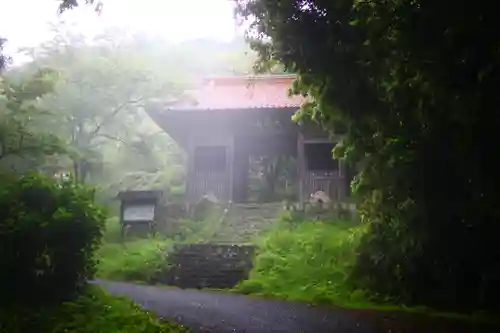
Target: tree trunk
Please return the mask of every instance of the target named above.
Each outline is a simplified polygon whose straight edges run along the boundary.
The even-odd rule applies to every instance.
[[[76,159],[78,160],[73,160],[73,178],[76,183],[86,184],[85,183],[89,173],[88,164],[85,160],[81,159]]]

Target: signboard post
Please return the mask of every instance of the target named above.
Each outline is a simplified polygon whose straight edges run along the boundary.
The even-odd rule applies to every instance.
[[[119,193],[117,197],[120,201],[120,219],[122,238],[125,236],[125,231],[130,228],[145,229],[145,227],[149,233],[154,230],[157,213],[157,205],[162,195],[162,191],[124,191]]]

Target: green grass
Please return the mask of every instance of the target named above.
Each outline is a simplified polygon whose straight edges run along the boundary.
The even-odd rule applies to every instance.
[[[73,302],[67,302],[56,308],[45,308],[39,312],[25,309],[0,309],[0,332],[19,333],[29,332],[74,333],[184,333],[189,332],[187,328],[177,324],[161,320],[151,314],[140,309],[136,304],[125,298],[111,296],[96,286],[90,286],[86,292]]]
[[[249,279],[241,283],[236,289],[243,293],[270,296],[292,300],[306,301],[312,303],[344,304],[363,301],[367,298],[364,292],[351,287],[347,280],[355,261],[355,248],[362,231],[361,227],[352,227],[347,223],[304,222],[292,227],[280,227],[263,237],[259,243],[260,250],[255,260]]]
[[[169,246],[171,242],[160,237],[138,238],[126,239],[123,243],[120,234],[120,226],[117,218],[111,218],[107,221],[102,243],[96,255],[99,261],[96,276],[100,278],[125,281],[130,281],[148,283],[161,272],[168,269],[167,256]]]
[[[99,264],[98,266],[97,277],[115,280],[142,282],[150,282],[158,274],[168,269],[167,255],[170,242],[166,240],[151,238],[141,239],[126,242],[122,244],[112,243],[106,243],[102,245],[98,252]]]
[[[167,239],[165,235],[156,237],[142,238],[135,238],[127,237],[124,241],[121,237],[119,220],[116,217],[108,219],[106,223],[101,246],[97,253],[97,257],[99,261],[96,277],[114,280],[138,282],[143,283],[151,283],[155,281],[159,274],[168,270],[168,266],[167,255],[169,251],[169,247],[174,243],[174,239]],[[175,242],[187,242],[196,243],[209,241],[220,226],[222,210],[217,207],[211,212],[209,212],[204,220],[198,222],[186,220],[181,222],[183,229],[187,229],[180,239],[176,239]]]
[[[477,314],[466,315],[460,314],[439,312],[423,306],[409,307],[405,305],[375,302],[370,292],[357,289],[350,283],[349,277],[356,260],[356,249],[360,238],[366,230],[364,226],[342,221],[316,222],[299,222],[285,219],[285,223],[280,223],[277,228],[266,235],[262,236],[259,242],[259,250],[254,261],[254,266],[250,273],[249,279],[240,283],[233,291],[244,294],[289,300],[302,301],[317,305],[331,305],[348,309],[368,309],[388,313],[422,314],[431,317],[445,318],[477,323],[498,323],[498,319],[491,315]]]
[[[105,228],[102,240],[105,243],[119,243],[121,240],[121,228],[118,217],[112,217],[106,220]]]

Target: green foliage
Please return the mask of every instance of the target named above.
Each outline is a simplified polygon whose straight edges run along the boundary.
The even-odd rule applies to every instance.
[[[105,225],[102,240],[103,243],[117,243],[121,241],[121,226],[118,217],[112,217],[107,219]]]
[[[259,39],[252,41],[264,64],[279,61],[289,70],[300,74],[293,90],[313,97],[313,101],[304,106],[301,114],[318,120],[332,133],[347,129],[345,139],[336,149],[337,156],[355,164],[359,171],[353,185],[363,200],[358,206],[363,220],[370,224],[369,231],[361,242],[357,267],[353,276],[364,287],[397,298],[404,303],[463,310],[478,309],[499,309],[500,269],[496,263],[500,253],[496,238],[500,231],[498,198],[500,194],[499,160],[494,149],[481,149],[497,142],[498,113],[489,111],[500,102],[497,86],[500,75],[500,62],[497,51],[498,20],[493,5],[460,1],[336,1],[314,0],[303,1],[237,0],[240,15],[255,17],[250,33]]]
[[[11,60],[11,58],[3,54],[3,49],[5,44],[7,40],[5,38],[1,38],[0,36],[0,71],[1,73],[6,66]]]
[[[279,219],[281,223],[290,227],[294,227],[298,225],[299,224],[306,222],[307,218],[307,217],[306,213],[304,209],[289,209],[291,210],[286,210],[281,213],[279,217]]]
[[[56,115],[39,124],[62,138],[78,154],[72,157],[71,162],[61,161],[61,167],[72,171],[74,178],[78,181],[96,184],[108,176],[105,164],[112,158],[117,159],[116,151],[122,153],[124,149],[135,155],[143,158],[118,162],[132,162],[132,166],[137,166],[137,160],[144,160],[143,166],[156,169],[158,164],[153,156],[154,141],[168,142],[167,136],[147,135],[158,131],[147,117],[142,109],[150,98],[162,96],[168,100],[179,91],[170,80],[156,80],[152,69],[145,60],[134,53],[128,53],[115,45],[112,35],[106,34],[95,37],[92,45],[81,35],[63,24],[54,27],[57,38],[25,51],[32,57],[32,61],[19,71],[28,73],[41,67],[50,67],[59,74],[53,93],[43,98],[39,103]],[[114,155],[107,157],[110,152]]]
[[[339,221],[334,223],[316,222],[303,222],[292,225],[284,224],[261,239],[259,251],[249,278],[238,286],[237,290],[243,293],[252,293],[278,297],[293,300],[300,300],[315,303],[326,303],[343,304],[366,301],[367,297],[364,292],[355,288],[349,281],[349,277],[355,264],[356,254],[356,248],[364,229],[360,227],[350,227],[348,222]]]
[[[90,40],[65,23],[53,25],[54,39],[22,51],[31,59],[30,63],[9,70],[5,74],[11,78],[22,81],[41,68],[51,68],[56,75],[52,83],[53,90],[38,101],[38,105],[50,111],[51,117],[32,119],[33,126],[58,136],[73,153],[67,158],[53,159],[53,168],[70,172],[77,181],[99,186],[98,200],[109,204],[118,191],[130,189],[162,189],[168,200],[176,200],[183,195],[185,184],[186,157],[184,151],[150,119],[146,111],[153,104],[169,103],[184,98],[189,90],[197,87],[202,76],[217,74],[245,73],[250,71],[255,57],[241,37],[226,43],[202,39],[180,43],[174,43],[139,35],[130,36],[122,31],[110,29]]]
[[[152,238],[130,240],[123,243],[104,243],[97,253],[99,261],[97,276],[103,278],[116,280],[151,283],[158,277],[158,273],[165,272],[168,268],[167,256],[170,242],[165,240]]]
[[[59,12],[61,13],[67,10],[69,10],[79,6],[83,4],[93,6],[94,10],[98,13],[100,11],[103,4],[102,1],[90,0],[86,0],[83,2],[76,0],[59,0],[60,3],[59,8]]]
[[[127,281],[142,282],[151,282],[162,272],[168,269],[167,257],[170,241],[158,237],[140,238],[132,238],[128,237],[122,240],[121,233],[121,226],[117,217],[106,220],[105,229],[103,236],[103,241],[95,256],[99,262],[96,275],[102,278]]]
[[[5,273],[0,275],[0,290],[2,304],[50,304],[71,297],[85,285],[95,272],[95,263],[93,253],[100,241],[105,215],[93,202],[93,190],[67,181],[58,182],[51,178],[36,174],[28,174],[23,176],[5,175],[0,178],[0,240],[2,247],[0,257],[0,270]]]
[[[221,207],[213,205],[206,211],[206,215],[198,220],[183,219],[175,221],[167,220],[163,226],[160,222],[157,226],[158,233],[154,237],[142,238],[121,238],[119,221],[115,217],[106,221],[106,229],[103,236],[104,241],[97,254],[99,261],[97,276],[109,279],[149,283],[156,282],[160,274],[169,270],[168,255],[172,242],[186,242],[191,243],[208,242],[212,240],[214,235],[219,229],[222,217],[224,213]]]
[[[287,210],[283,211],[280,216],[280,221],[291,226],[309,221],[316,221],[331,222],[339,225],[339,221],[349,221],[349,225],[353,226],[361,222],[355,212],[346,206],[345,203],[332,203],[325,207],[318,203],[306,202],[300,207],[296,205],[289,206]]]
[[[19,83],[4,77],[0,77],[0,168],[4,170],[24,171],[39,168],[43,163],[43,158],[48,155],[68,153],[64,144],[56,135],[41,132],[37,125],[39,121],[49,116],[49,112],[40,107],[38,100],[52,91],[54,78],[53,72],[46,69],[40,69]]]
[[[95,333],[99,332],[114,333],[188,333],[187,329],[179,325],[163,321],[151,314],[140,309],[138,305],[125,298],[111,296],[97,287],[87,287],[86,291],[74,301],[64,303],[56,307],[45,307],[36,312],[30,311],[23,311],[17,308],[0,308],[0,331],[12,333],[40,332],[63,333],[67,332],[82,333]]]

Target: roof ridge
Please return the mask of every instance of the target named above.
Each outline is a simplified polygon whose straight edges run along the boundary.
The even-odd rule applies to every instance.
[[[296,74],[285,74],[287,73],[281,74],[269,74],[263,73],[265,74],[255,74],[235,75],[208,75],[203,77],[206,78],[272,78],[293,78],[299,76]]]
[[[258,74],[254,75],[219,75],[207,76],[203,77],[201,81],[201,85],[204,86],[208,85],[211,83],[224,83],[222,82],[231,83],[245,83],[254,81],[269,82],[284,80],[291,80],[296,78],[298,76],[295,74]]]
[[[171,105],[171,108],[181,109],[190,108],[210,110],[221,109],[237,109],[272,108],[278,108],[299,107],[306,99],[302,96],[294,95],[288,96],[288,89],[292,87],[292,82],[296,75],[292,74],[266,74],[250,76],[249,75],[213,76],[211,78],[205,78],[204,84],[200,85],[198,89],[193,89],[185,95],[191,95],[192,100],[185,98],[178,103]]]

